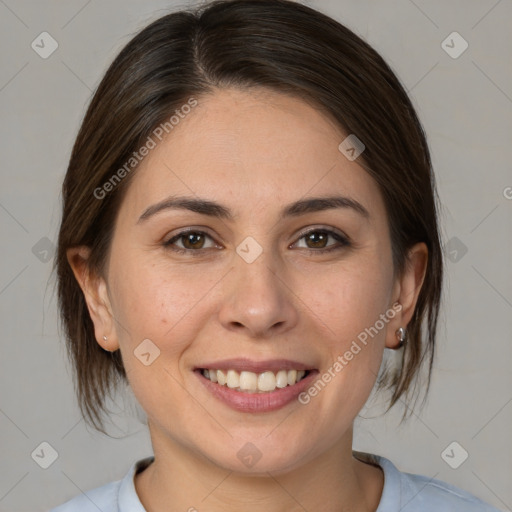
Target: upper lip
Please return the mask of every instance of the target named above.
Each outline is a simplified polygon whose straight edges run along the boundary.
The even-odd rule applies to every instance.
[[[259,361],[255,361],[245,358],[235,358],[229,359],[202,363],[194,369],[207,369],[226,370],[247,371],[255,373],[262,373],[266,371],[293,370],[309,370],[313,369],[311,366],[300,362],[286,359],[276,359]]]

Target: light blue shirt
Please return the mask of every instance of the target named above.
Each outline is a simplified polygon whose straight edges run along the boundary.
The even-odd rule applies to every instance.
[[[369,457],[382,468],[384,475],[384,486],[380,502],[376,512],[499,512],[497,509],[483,502],[469,493],[442,481],[415,474],[400,472],[390,460],[380,456],[355,452]],[[141,471],[153,461],[154,457],[148,457],[134,463],[123,479],[97,488],[79,496],[51,510],[50,512],[108,512],[146,512],[137,495],[134,483],[134,477],[137,472]]]

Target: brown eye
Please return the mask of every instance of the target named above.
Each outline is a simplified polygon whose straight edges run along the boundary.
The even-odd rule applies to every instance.
[[[171,249],[177,252],[200,252],[200,250],[212,248],[216,246],[211,236],[204,232],[196,230],[187,230],[180,233],[173,237],[163,244],[167,248]],[[207,246],[208,240],[211,240],[210,245]]]
[[[313,248],[324,248],[330,235],[325,232],[315,231],[305,235],[306,244],[309,244],[308,247]]]
[[[179,236],[183,241],[183,246],[187,249],[199,249],[203,247],[204,243],[204,235],[200,233],[192,232]]]
[[[331,230],[321,229],[315,229],[303,234],[299,239],[299,241],[304,240],[305,245],[300,245],[297,247],[302,248],[309,249],[311,253],[317,253],[328,252],[340,249],[350,245],[348,238],[338,233]],[[337,243],[328,243],[329,238],[334,239]]]

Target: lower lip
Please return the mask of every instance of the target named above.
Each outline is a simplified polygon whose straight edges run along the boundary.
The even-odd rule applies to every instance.
[[[316,370],[311,370],[309,374],[296,384],[282,388],[276,388],[273,392],[255,393],[237,391],[226,386],[214,383],[207,378],[203,376],[200,370],[194,370],[200,380],[207,390],[217,398],[235,410],[243,412],[270,412],[281,408],[298,399],[299,394],[305,390],[314,380],[319,372]]]

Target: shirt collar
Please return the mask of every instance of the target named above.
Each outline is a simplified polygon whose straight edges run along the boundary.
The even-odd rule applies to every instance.
[[[354,456],[363,462],[379,466],[382,468],[384,475],[384,485],[379,505],[376,512],[385,512],[389,510],[398,510],[401,499],[400,476],[399,472],[392,462],[381,456],[360,452],[354,451]],[[149,466],[154,460],[154,456],[150,456],[134,463],[122,480],[119,488],[118,501],[118,512],[147,512],[143,506],[136,492],[134,480],[135,475]]]
[[[122,480],[119,488],[118,501],[118,512],[146,512],[146,510],[143,506],[136,492],[134,480],[135,475],[151,464],[154,460],[154,456],[150,456],[134,463],[128,472]]]

